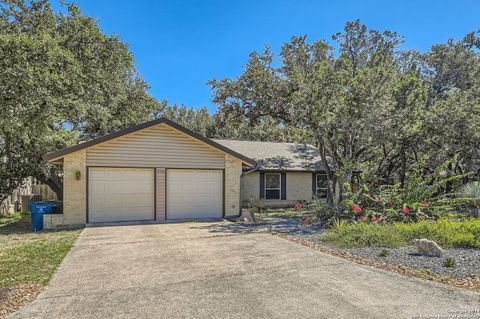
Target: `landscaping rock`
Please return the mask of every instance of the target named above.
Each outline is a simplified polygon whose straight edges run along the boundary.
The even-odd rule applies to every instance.
[[[443,256],[444,252],[442,248],[435,242],[427,239],[415,239],[414,241],[414,245],[415,245],[419,254],[428,256],[439,257]]]
[[[417,277],[447,284],[452,286],[476,291],[480,291],[480,270],[477,266],[470,262],[465,262],[454,268],[443,267],[441,264],[442,259],[412,253],[416,248],[412,246],[388,249],[389,253],[386,257],[379,256],[382,249],[378,248],[364,248],[342,249],[332,245],[328,245],[318,240],[318,236],[312,238],[311,234],[305,236],[299,233],[281,234],[276,235],[303,245],[356,263],[399,273],[405,276],[412,277]],[[479,260],[480,250],[476,249],[466,249],[457,248],[446,250],[446,256],[461,256],[470,261]]]
[[[290,236],[311,242],[336,251],[348,253],[354,256],[368,259],[377,262],[381,262],[404,267],[409,267],[426,271],[444,276],[453,277],[463,280],[471,281],[473,277],[476,282],[480,282],[480,249],[464,248],[452,248],[444,249],[444,258],[452,258],[456,261],[456,266],[452,268],[444,267],[443,262],[445,259],[418,254],[415,246],[407,246],[395,248],[370,247],[360,248],[342,248],[321,241],[321,236],[329,230],[323,229],[319,229],[309,228],[310,232],[302,231],[294,231],[289,233]],[[388,256],[379,256],[383,250],[388,250]]]

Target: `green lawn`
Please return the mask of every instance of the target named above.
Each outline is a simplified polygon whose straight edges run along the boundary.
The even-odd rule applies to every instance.
[[[396,247],[411,244],[413,239],[422,238],[426,238],[435,241],[442,246],[447,247],[460,247],[480,249],[480,219],[469,218],[464,220],[455,220],[441,219],[435,222],[423,221],[415,223],[399,223],[384,225],[361,223],[346,224],[329,230],[326,234],[321,237],[322,241],[329,242],[341,247]]]
[[[82,230],[46,231],[34,233],[31,229],[30,220],[28,215],[21,215],[18,213],[13,216],[0,219],[0,287],[9,286],[14,286],[27,283],[38,284],[43,286],[47,284],[55,271],[76,240]]]

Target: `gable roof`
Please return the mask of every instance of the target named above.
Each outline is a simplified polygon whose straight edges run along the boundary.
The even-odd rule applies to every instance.
[[[325,166],[321,158],[318,148],[308,144],[286,143],[248,141],[232,140],[225,140],[215,139],[215,141],[222,145],[245,155],[257,161],[257,169],[262,170],[310,171],[312,172],[325,170]],[[330,162],[330,157],[326,160]]]
[[[164,124],[169,126],[200,141],[205,143],[223,152],[233,156],[252,166],[256,164],[256,161],[240,153],[201,135],[190,130],[162,116],[161,118],[137,125],[93,139],[73,146],[49,153],[43,156],[43,159],[47,161],[52,161],[63,157],[68,154],[93,146],[98,144],[103,143],[122,136],[160,124]]]

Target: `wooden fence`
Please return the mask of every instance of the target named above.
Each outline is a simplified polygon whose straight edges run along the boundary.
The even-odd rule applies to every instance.
[[[0,203],[0,215],[2,214],[13,213],[15,209],[15,202],[21,202],[21,196],[23,195],[36,194],[41,195],[41,200],[56,200],[57,198],[55,193],[51,190],[49,186],[45,185],[33,185],[31,178],[26,182],[24,187],[17,189],[5,200]]]

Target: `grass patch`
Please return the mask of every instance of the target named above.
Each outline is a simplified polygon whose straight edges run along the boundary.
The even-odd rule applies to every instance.
[[[12,214],[0,215],[0,227],[5,226],[5,225],[19,221],[22,217],[21,216],[21,212],[16,212]]]
[[[15,221],[0,226],[0,287],[32,283],[33,284],[46,285],[59,265],[74,243],[81,231],[79,230],[51,231],[35,232],[31,231],[31,227],[29,215],[20,215],[20,218]]]
[[[419,238],[424,238],[435,241],[443,247],[451,247],[480,248],[480,219],[453,220],[441,219],[435,222],[422,221],[415,223],[397,223],[388,225],[370,224],[365,223],[349,224],[342,227],[334,228],[321,237],[323,241],[331,243],[341,247],[385,247],[392,248],[407,245],[414,239]]]

